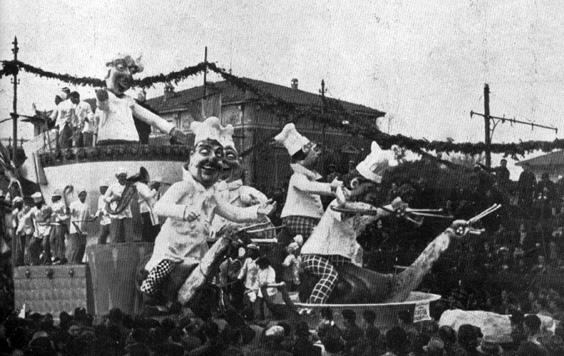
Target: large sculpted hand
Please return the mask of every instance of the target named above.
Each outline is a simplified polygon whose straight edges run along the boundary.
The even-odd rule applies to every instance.
[[[330,186],[332,191],[335,192],[337,188],[343,186],[343,182],[335,178],[331,183],[330,181]]]
[[[177,144],[188,145],[188,135],[181,131],[176,128],[173,128],[170,132],[171,139],[171,143],[173,144]]]
[[[485,230],[481,229],[478,229],[472,226],[469,221],[463,220],[456,220],[452,222],[449,228],[447,228],[446,232],[449,236],[454,237],[461,238],[469,234],[479,235]]]
[[[182,220],[186,221],[191,222],[198,219],[200,214],[197,212],[191,209],[186,209],[184,213],[184,219]]]
[[[271,199],[264,204],[261,204],[258,208],[256,213],[260,216],[267,216],[273,213],[276,209],[277,203],[272,201]]]

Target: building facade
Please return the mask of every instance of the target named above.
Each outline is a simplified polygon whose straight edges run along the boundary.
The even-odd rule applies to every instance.
[[[246,184],[251,184],[266,192],[285,186],[291,173],[288,154],[282,146],[274,143],[271,138],[282,129],[286,122],[293,121],[301,133],[325,147],[325,153],[319,168],[322,175],[330,164],[334,164],[338,170],[346,172],[350,164],[357,162],[369,151],[370,142],[360,137],[353,137],[343,131],[334,129],[304,117],[294,118],[289,114],[264,106],[265,101],[257,94],[239,89],[226,81],[222,81],[177,92],[170,86],[166,86],[164,95],[144,101],[146,106],[170,122],[175,123],[176,127],[188,133],[191,122],[200,121],[209,116],[219,116],[223,125],[232,124],[235,129],[235,141],[238,150],[243,156]],[[295,81],[288,87],[256,80],[245,78],[243,80],[267,95],[295,107],[320,109],[328,103],[319,95],[299,90]],[[383,112],[362,105],[331,99],[333,105],[339,105],[340,109],[352,114],[367,125],[377,125],[377,118],[384,116]],[[151,139],[159,140],[156,132]]]

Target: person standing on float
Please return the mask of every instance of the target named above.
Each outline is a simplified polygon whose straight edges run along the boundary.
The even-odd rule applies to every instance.
[[[74,105],[69,98],[70,91],[66,86],[58,96],[60,100],[56,105],[56,107],[51,114],[50,120],[55,122],[55,127],[58,128],[58,147],[62,149],[71,148],[72,144],[72,137],[73,133],[72,128],[72,124],[76,119],[76,115]]]
[[[69,207],[70,216],[71,216],[68,255],[69,262],[78,264],[82,263],[85,251],[87,240],[87,236],[86,227],[88,222],[92,222],[95,220],[95,216],[91,214],[89,204],[86,203],[87,191],[83,188],[77,189],[78,196],[78,200],[72,202]]]
[[[99,190],[100,194],[98,198],[97,209],[95,215],[99,218],[100,230],[100,234],[98,238],[98,244],[106,244],[107,238],[110,234],[111,218],[109,213],[107,210],[107,204],[105,200],[105,194],[107,191],[110,184],[106,180],[102,180],[99,185]]]
[[[131,234],[133,230],[132,221],[131,202],[129,202],[122,211],[115,214],[111,212],[109,216],[111,220],[110,227],[111,238],[113,243],[130,241],[132,238]],[[104,195],[104,200],[106,204],[112,204],[121,200],[127,183],[127,170],[123,167],[119,167],[115,174],[117,181],[109,186]]]
[[[291,157],[291,167],[294,172],[289,182],[285,204],[281,214],[283,222],[293,235],[301,235],[306,241],[324,213],[320,195],[335,197],[336,188],[342,185],[341,181],[335,179],[330,183],[317,182],[323,177],[314,169],[321,153],[320,147],[316,144],[300,134],[296,129],[294,123],[289,123],[283,129],[274,139],[279,143],[283,144]]]
[[[154,242],[159,230],[159,223],[158,216],[155,214],[153,209],[157,199],[158,191],[149,187],[149,176],[144,174],[139,182],[134,183],[137,191],[139,208],[142,221],[142,242]]]
[[[186,135],[176,128],[174,123],[169,122],[140,105],[135,99],[124,93],[131,88],[133,81],[132,75],[144,71],[139,59],[134,59],[129,55],[118,55],[105,64],[109,69],[106,78],[106,88],[96,91],[96,102],[99,119],[96,145],[128,144],[137,143],[148,144],[148,131],[146,127],[151,126],[160,131],[169,135],[182,142],[186,142]],[[140,130],[143,125],[144,129]]]
[[[62,192],[60,189],[56,189],[52,196],[52,201],[50,205],[53,212],[53,220],[51,223],[51,228],[49,240],[49,244],[51,253],[51,259],[53,263],[60,263],[65,257],[65,238],[68,233],[68,226],[69,220],[68,209],[62,196]]]

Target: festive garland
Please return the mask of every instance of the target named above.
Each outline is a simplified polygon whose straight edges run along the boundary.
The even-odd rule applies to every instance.
[[[104,81],[100,79],[87,77],[77,77],[67,74],[63,74],[46,71],[40,68],[29,65],[20,61],[2,61],[4,74],[7,75],[12,75],[16,74],[21,70],[42,77],[59,80],[76,86],[95,86],[100,87],[105,86]]]
[[[77,77],[67,74],[63,74],[46,71],[40,68],[29,65],[20,61],[2,61],[3,68],[0,72],[0,78],[5,75],[10,75],[17,74],[21,70],[44,78],[55,79],[77,86],[84,86],[103,87],[106,85],[104,80],[88,77]],[[132,85],[142,88],[147,88],[152,86],[157,83],[177,82],[184,80],[190,76],[197,74],[205,70],[206,64],[202,62],[195,66],[185,68],[179,71],[173,72],[166,75],[161,74],[134,80]]]
[[[445,141],[430,141],[423,139],[416,139],[402,135],[391,135],[381,132],[372,121],[361,115],[356,115],[347,111],[338,100],[325,98],[323,108],[317,105],[298,105],[288,102],[262,90],[244,79],[233,75],[213,63],[202,63],[167,74],[161,74],[134,80],[134,87],[147,88],[159,83],[177,83],[189,77],[208,69],[218,74],[231,84],[243,91],[257,95],[256,102],[260,107],[269,111],[278,116],[287,118],[287,122],[294,121],[300,117],[305,117],[320,124],[344,131],[354,136],[361,136],[378,142],[384,149],[396,145],[430,158],[437,159],[426,151],[445,152],[456,152],[475,155],[485,152],[487,147],[485,143],[457,143]],[[103,87],[106,83],[102,80],[88,77],[77,77],[67,74],[61,74],[48,71],[27,64],[20,61],[6,61],[2,61],[3,67],[0,71],[0,77],[16,74],[21,70],[43,77],[59,80],[74,85]],[[527,141],[516,143],[498,143],[490,144],[489,148],[492,153],[499,153],[516,158],[530,152],[538,150],[549,152],[555,149],[564,149],[564,140],[557,139],[553,141]]]
[[[174,82],[175,84],[201,72],[203,72],[206,68],[206,62],[202,62],[194,66],[186,67],[179,71],[172,72],[166,75],[162,74],[157,75],[135,80],[133,81],[133,85],[137,87],[144,88],[152,87],[154,84],[161,83],[169,83]]]

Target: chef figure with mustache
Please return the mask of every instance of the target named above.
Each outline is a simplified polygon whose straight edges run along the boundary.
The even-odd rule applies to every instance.
[[[170,274],[177,264],[198,264],[200,260],[208,250],[207,239],[210,233],[211,222],[216,214],[230,221],[237,222],[249,222],[256,221],[270,214],[275,208],[275,204],[264,203],[245,208],[235,206],[221,198],[216,185],[223,167],[224,149],[220,142],[223,128],[220,124],[220,120],[216,117],[211,117],[202,122],[193,122],[190,129],[195,133],[194,145],[188,165],[188,174],[184,175],[183,180],[172,185],[154,207],[154,211],[157,215],[168,217],[156,239],[152,256],[145,268],[149,272],[147,277],[141,285],[141,291],[150,296],[156,295],[159,290],[160,283]]]
[[[376,142],[372,142],[371,153],[351,172],[344,177],[345,186],[337,190],[336,198],[331,202],[321,218],[320,222],[313,230],[310,237],[303,245],[301,249],[302,266],[304,270],[319,278],[306,303],[315,304],[322,304],[326,303],[337,282],[338,277],[337,266],[353,262],[359,246],[356,239],[369,222],[375,221],[389,214],[386,210],[377,207],[377,214],[363,217],[338,212],[331,209],[349,202],[349,207],[354,207],[358,209],[374,209],[366,202],[376,186],[381,183],[383,173],[388,167],[398,165],[391,151],[383,151]],[[401,203],[401,199],[388,206],[389,211]]]
[[[97,140],[97,145],[125,144],[134,143],[148,143],[148,135],[150,126],[170,135],[179,141],[185,141],[185,134],[175,128],[175,125],[162,118],[143,107],[125,92],[131,88],[133,80],[132,75],[144,71],[139,59],[134,59],[129,55],[118,55],[105,64],[109,68],[106,78],[106,88],[97,90],[96,95],[97,99],[96,103],[99,117]]]
[[[321,153],[321,147],[299,133],[293,123],[288,123],[274,139],[277,142],[282,144],[287,150],[291,158],[291,167],[294,172],[290,179],[285,204],[280,216],[284,223],[293,236],[301,234],[306,241],[323,214],[323,207],[320,196],[327,196],[334,197],[336,189],[343,183],[335,178],[331,183],[319,182],[321,175],[314,170]]]
[[[220,139],[224,149],[224,153],[225,157],[224,161],[225,165],[216,188],[222,199],[237,207],[247,207],[259,204],[265,204],[268,200],[267,196],[258,190],[252,187],[244,185],[242,177],[243,173],[241,159],[237,150],[233,139],[234,129],[232,125],[227,125],[223,131]],[[222,229],[229,222],[221,216],[215,216],[212,225],[212,235]],[[263,222],[270,223],[266,216]],[[275,238],[275,232],[272,231],[273,234]],[[215,236],[211,236],[212,240]]]

